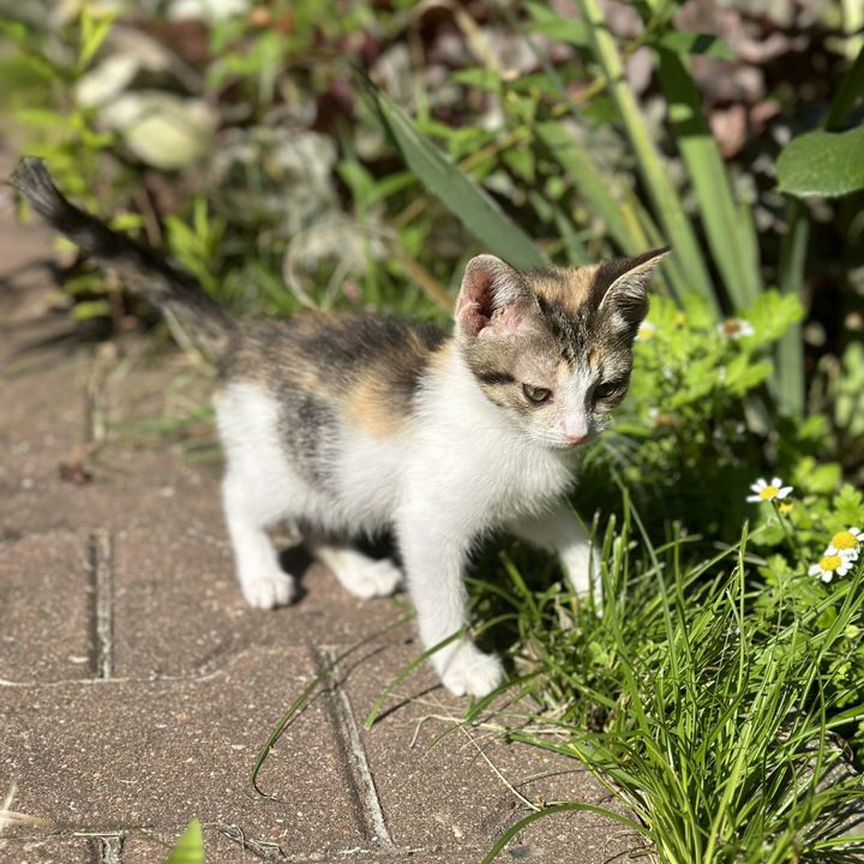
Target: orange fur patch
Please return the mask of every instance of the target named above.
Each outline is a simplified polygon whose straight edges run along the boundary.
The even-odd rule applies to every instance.
[[[353,424],[369,433],[375,438],[384,439],[395,435],[407,414],[406,407],[393,404],[392,396],[381,376],[381,369],[367,369],[351,386],[345,398],[349,415]]]
[[[541,297],[551,304],[559,304],[575,312],[579,310],[589,300],[597,266],[589,266],[571,270],[561,270],[532,278],[529,283],[531,288],[537,296]]]

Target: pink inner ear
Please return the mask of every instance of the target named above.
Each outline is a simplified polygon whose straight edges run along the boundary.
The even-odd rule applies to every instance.
[[[490,322],[490,318],[483,313],[480,304],[468,298],[463,298],[458,307],[456,315],[462,326],[470,335],[477,336]]]
[[[499,260],[494,266],[483,262],[481,258],[490,256],[482,256],[472,261],[467,269],[455,316],[462,329],[471,336],[511,336],[524,327],[528,305],[516,281],[519,277]]]
[[[493,297],[491,289],[493,278],[492,274],[484,270],[476,269],[468,275],[463,289],[463,293],[456,311],[456,316],[466,331],[475,337],[489,325],[492,317],[492,308]]]
[[[491,331],[494,335],[501,335],[514,334],[520,330],[522,326],[524,318],[524,310],[521,305],[514,304],[496,309],[492,314],[487,331]]]

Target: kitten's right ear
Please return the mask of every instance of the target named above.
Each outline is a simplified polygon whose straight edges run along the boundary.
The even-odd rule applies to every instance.
[[[497,257],[487,254],[473,257],[467,265],[456,305],[455,318],[459,331],[474,338],[483,335],[513,335],[520,329],[531,306],[531,295],[521,275],[513,268]]]

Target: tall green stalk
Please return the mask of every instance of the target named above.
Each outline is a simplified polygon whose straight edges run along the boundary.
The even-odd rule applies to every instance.
[[[803,415],[805,406],[804,364],[802,328],[800,324],[794,324],[784,335],[778,344],[773,387],[781,409],[787,415],[799,417]],[[789,198],[786,212],[787,232],[781,240],[778,285],[782,293],[802,297],[804,284],[804,269],[810,230],[807,206],[799,199]]]
[[[701,98],[685,60],[680,54],[660,48],[658,75],[669,105],[669,116],[675,130],[676,142],[687,167],[696,193],[708,243],[730,299],[737,311],[745,310],[757,299],[762,290],[757,247],[752,222],[742,221],[735,201],[725,164],[716,141],[704,118]]]
[[[681,264],[690,290],[697,294],[714,309],[719,311],[719,305],[693,229],[648,130],[625,76],[622,57],[605,21],[597,0],[579,0],[583,15],[589,24],[593,51],[602,68],[610,92],[616,104],[638,163],[639,170],[661,225]]]
[[[810,230],[807,205],[798,198],[789,197],[787,207],[787,232],[781,241],[779,268],[779,287],[784,294],[803,295],[805,263]],[[805,408],[805,388],[802,328],[797,325],[786,333],[778,345],[774,387],[781,409],[790,416],[802,416]],[[862,48],[841,83],[822,123],[822,127],[826,132],[840,131],[864,91],[864,48]]]

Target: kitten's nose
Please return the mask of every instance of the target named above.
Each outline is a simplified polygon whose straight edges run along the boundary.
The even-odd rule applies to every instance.
[[[582,434],[580,435],[568,435],[564,437],[567,443],[573,446],[580,445],[584,443],[588,440],[588,434]]]

